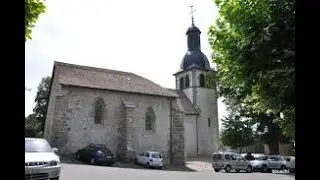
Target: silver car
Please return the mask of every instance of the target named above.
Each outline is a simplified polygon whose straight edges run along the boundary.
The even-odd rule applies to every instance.
[[[287,162],[287,167],[290,173],[294,173],[295,171],[295,156],[284,156],[284,158]]]
[[[60,175],[61,168],[60,159],[58,155],[55,154],[59,151],[55,148],[52,148],[48,142],[44,139],[34,138],[25,138],[25,179],[43,179],[58,180]]]
[[[163,158],[159,152],[150,151],[146,151],[136,155],[136,156],[135,160],[134,160],[136,164],[140,164],[145,166],[148,167],[163,168],[164,165]]]
[[[232,170],[236,170],[236,172],[239,172],[240,170],[244,170],[247,172],[251,173],[253,169],[253,166],[252,166],[250,161],[246,160],[244,157],[239,154],[230,152],[217,152],[219,153],[214,153],[213,156],[212,167],[214,168],[215,172],[218,172],[223,169],[227,172],[229,172]]]
[[[261,171],[267,173],[265,172],[269,172],[273,170],[287,170],[287,163],[285,159],[282,156],[278,155],[265,155],[267,156],[262,156],[258,158],[255,160],[251,161],[252,164],[255,171],[256,170]]]

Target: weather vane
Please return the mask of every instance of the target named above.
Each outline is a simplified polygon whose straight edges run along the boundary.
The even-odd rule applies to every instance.
[[[192,21],[192,25],[194,25],[194,14],[195,10],[192,8],[195,6],[191,5],[190,4],[191,13],[190,11]]]

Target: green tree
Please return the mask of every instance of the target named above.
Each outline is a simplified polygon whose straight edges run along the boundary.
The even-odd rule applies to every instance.
[[[42,79],[38,87],[38,90],[35,99],[36,104],[34,109],[33,110],[33,114],[32,114],[39,124],[39,131],[44,131],[45,122],[47,111],[48,106],[49,94],[51,82],[51,78],[52,77],[48,76],[43,78]]]
[[[45,7],[44,3],[40,0],[25,0],[25,41],[28,41],[26,40],[31,39],[32,28],[33,28],[40,15],[41,14],[45,12]]]
[[[242,106],[241,110],[246,108],[256,114],[262,114],[266,112],[271,112],[274,116],[273,120],[282,130],[284,134],[288,137],[294,138],[295,128],[295,80],[294,76],[295,70],[295,0],[215,0],[216,5],[219,7],[219,16],[217,20],[217,25],[209,28],[209,41],[215,54],[214,61],[217,65],[217,92],[226,99],[227,106]]]
[[[228,146],[232,148],[236,148],[253,145],[254,141],[254,135],[250,122],[248,121],[241,120],[239,116],[232,113],[229,116],[222,120],[223,130],[222,130],[220,138],[223,145]]]
[[[40,124],[39,123],[35,117],[34,114],[30,114],[29,116],[25,117],[25,129],[31,129],[35,131],[36,131],[40,128]]]

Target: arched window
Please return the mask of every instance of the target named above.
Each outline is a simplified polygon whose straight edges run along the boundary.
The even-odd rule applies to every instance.
[[[183,89],[184,87],[184,78],[182,76],[179,81],[180,81],[180,89]]]
[[[145,126],[145,130],[150,131],[154,131],[155,118],[155,114],[153,109],[150,107],[149,107],[146,112]]]
[[[98,100],[97,98],[95,102],[94,113],[94,120],[95,124],[102,124],[104,112],[105,107],[104,100],[102,98],[98,98]]]
[[[205,78],[203,74],[200,74],[199,80],[200,82],[200,87],[205,87]]]
[[[185,81],[185,86],[187,89],[190,85],[190,82],[189,75],[186,75],[185,78],[186,83]]]

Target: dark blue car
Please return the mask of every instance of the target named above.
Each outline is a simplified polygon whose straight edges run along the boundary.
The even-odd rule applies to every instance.
[[[77,159],[88,163],[94,165],[106,165],[110,166],[114,164],[115,162],[115,157],[114,155],[105,145],[101,144],[90,144],[84,148],[77,151],[76,153],[76,157]]]

